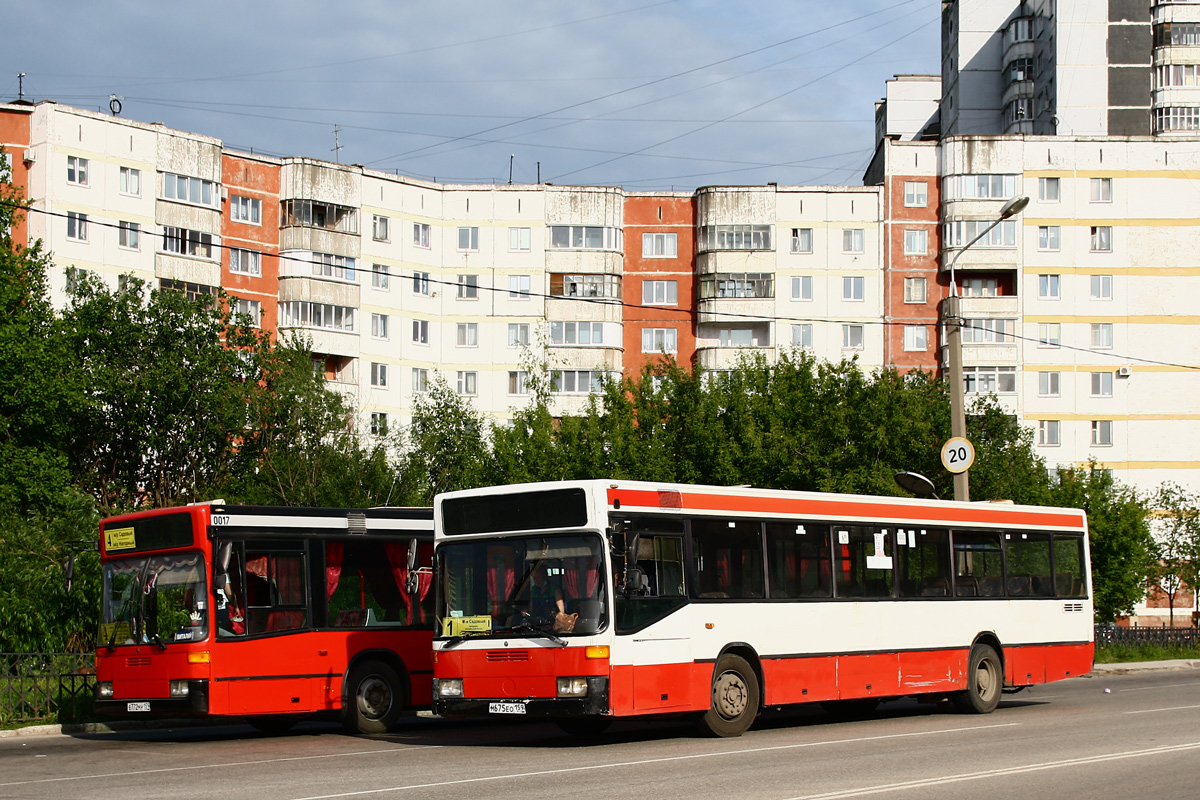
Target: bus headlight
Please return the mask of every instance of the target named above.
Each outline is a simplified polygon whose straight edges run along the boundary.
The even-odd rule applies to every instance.
[[[557,696],[561,698],[566,697],[582,697],[587,696],[588,690],[587,679],[582,677],[561,677],[557,679]]]
[[[442,698],[463,696],[463,684],[462,679],[434,679],[434,690],[437,696]]]
[[[113,686],[112,682],[98,682],[96,685],[96,698],[101,700],[113,699]]]
[[[170,697],[175,698],[183,698],[189,696],[189,685],[188,680],[184,679],[178,680],[170,680],[169,685],[169,689]]]

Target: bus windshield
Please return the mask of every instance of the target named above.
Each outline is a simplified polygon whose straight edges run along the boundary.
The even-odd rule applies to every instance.
[[[107,647],[151,643],[165,647],[172,642],[198,641],[207,638],[209,619],[207,607],[204,558],[198,553],[141,556],[107,562],[104,566],[100,634],[99,641]]]
[[[437,555],[439,589],[437,633],[448,637],[504,634],[532,630],[556,635],[591,634],[603,628],[607,622],[603,540],[596,534],[562,534],[443,543]],[[565,624],[558,615],[575,616]]]

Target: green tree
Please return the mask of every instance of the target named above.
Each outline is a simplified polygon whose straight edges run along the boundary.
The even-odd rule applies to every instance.
[[[488,425],[467,397],[459,396],[440,378],[434,381],[428,392],[416,398],[407,438],[403,469],[412,502],[430,506],[436,493],[488,485],[496,481],[496,471],[488,440]]]
[[[1152,526],[1154,532],[1150,580],[1168,597],[1170,624],[1174,624],[1175,596],[1186,587],[1194,592],[1200,583],[1200,498],[1175,484],[1165,483],[1160,486],[1153,499],[1155,511]]]

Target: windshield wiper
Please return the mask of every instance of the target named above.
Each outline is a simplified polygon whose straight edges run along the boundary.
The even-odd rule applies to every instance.
[[[484,632],[476,631],[472,631],[449,637],[445,642],[442,649],[445,650],[456,646],[464,641],[468,638],[481,635]]]
[[[565,647],[568,642],[555,634],[549,625],[543,624],[538,624],[528,621],[523,621],[511,625],[508,629],[514,632],[528,631],[538,634],[553,641],[561,647]]]

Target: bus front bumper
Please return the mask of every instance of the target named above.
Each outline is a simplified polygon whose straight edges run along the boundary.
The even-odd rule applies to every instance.
[[[609,714],[609,702],[608,681],[606,677],[587,678],[588,692],[584,697],[545,698],[470,698],[434,696],[432,709],[435,714],[446,717],[499,717],[518,718],[522,717],[559,718],[605,715]]]
[[[96,687],[94,709],[98,715],[109,717],[142,718],[161,718],[207,716],[209,712],[209,688],[207,680],[187,680],[188,691],[185,697],[123,698],[119,700],[101,696],[100,684]]]

